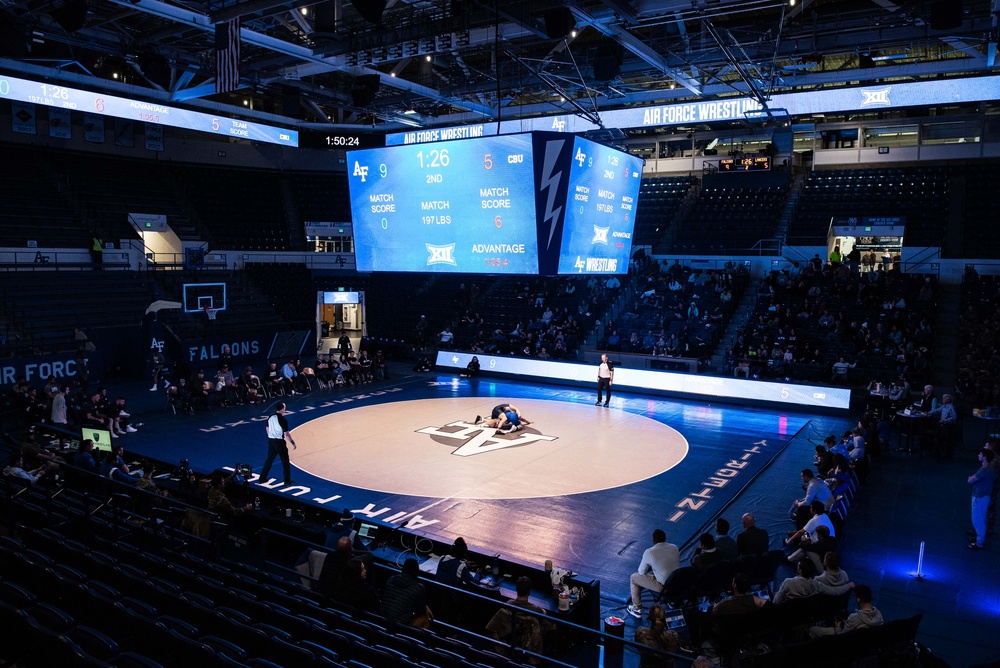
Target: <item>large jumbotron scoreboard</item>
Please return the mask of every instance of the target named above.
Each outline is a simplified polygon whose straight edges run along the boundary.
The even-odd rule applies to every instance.
[[[503,274],[615,274],[627,272],[642,168],[642,159],[581,137],[552,133],[531,133],[353,151],[347,157],[358,271],[439,272]]]

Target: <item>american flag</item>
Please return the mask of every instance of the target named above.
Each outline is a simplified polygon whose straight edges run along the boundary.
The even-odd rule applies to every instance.
[[[216,77],[216,93],[222,93],[237,89],[239,85],[240,37],[240,18],[215,25]]]

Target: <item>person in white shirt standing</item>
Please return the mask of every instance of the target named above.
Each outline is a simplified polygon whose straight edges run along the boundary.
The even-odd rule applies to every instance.
[[[647,589],[659,593],[670,574],[680,566],[679,550],[677,546],[666,542],[666,533],[661,529],[655,529],[652,535],[653,545],[644,551],[642,559],[637,571],[630,576],[631,603],[627,609],[628,613],[634,617],[642,619],[641,591]]]
[[[601,405],[604,394],[604,390],[606,390],[606,398],[603,402],[603,406],[608,407],[611,396],[611,388],[613,381],[614,370],[606,354],[602,354],[601,362],[599,366],[597,380],[597,400],[594,405]]]
[[[267,481],[271,465],[276,457],[280,457],[283,466],[284,480],[285,485],[292,485],[289,456],[286,441],[291,444],[292,449],[296,449],[296,445],[289,432],[288,422],[285,417],[286,407],[283,402],[277,402],[276,407],[276,412],[267,419],[266,430],[268,441],[268,455],[260,474],[260,481]]]

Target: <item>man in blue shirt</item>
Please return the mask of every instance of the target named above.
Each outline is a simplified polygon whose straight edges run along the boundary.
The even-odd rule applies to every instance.
[[[971,508],[972,522],[976,532],[976,540],[969,543],[968,548],[978,550],[983,549],[987,530],[986,518],[988,506],[993,486],[994,472],[990,466],[996,454],[987,448],[982,448],[977,455],[981,468],[967,480],[972,486],[972,504]]]

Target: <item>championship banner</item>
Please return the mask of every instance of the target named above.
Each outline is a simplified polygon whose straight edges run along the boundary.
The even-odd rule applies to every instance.
[[[49,136],[55,138],[70,139],[72,135],[71,114],[69,109],[49,108]]]
[[[34,135],[36,132],[36,109],[34,104],[14,101],[11,103],[12,119],[12,129],[14,132]]]
[[[104,117],[94,114],[84,113],[84,131],[86,141],[94,143],[105,143],[105,137]]]
[[[115,119],[115,144],[124,147],[134,147],[134,129],[132,120],[122,119]]]
[[[145,123],[145,141],[146,149],[152,151],[164,151],[164,139],[163,126],[157,124]]]

